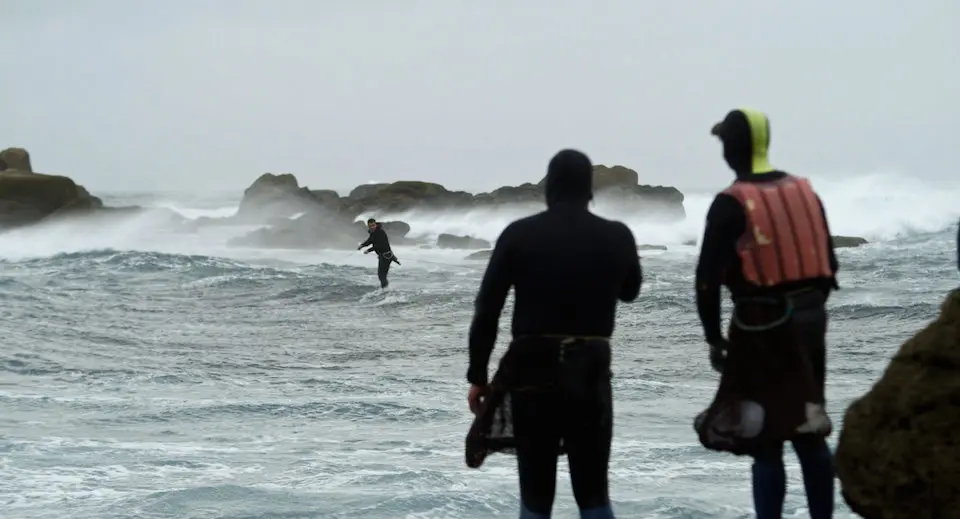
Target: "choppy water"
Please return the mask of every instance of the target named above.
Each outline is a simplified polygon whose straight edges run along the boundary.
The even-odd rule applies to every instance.
[[[463,253],[398,249],[403,265],[393,270],[390,291],[378,292],[371,258],[339,252],[241,254],[220,249],[206,254],[172,253],[173,246],[149,248],[150,235],[133,246],[55,254],[15,254],[64,233],[0,239],[0,302],[4,346],[0,352],[0,514],[9,519],[77,518],[457,518],[516,517],[518,497],[513,458],[495,454],[480,471],[465,468],[462,443],[471,417],[465,403],[466,333],[482,266],[462,261]],[[704,451],[693,434],[691,420],[710,400],[717,379],[708,366],[693,302],[692,279],[695,249],[679,247],[644,259],[647,279],[639,302],[621,308],[615,348],[616,427],[611,471],[613,499],[619,518],[751,518],[748,460]],[[831,298],[829,393],[832,415],[837,422],[848,402],[868,389],[899,344],[933,317],[944,294],[956,284],[954,233],[944,229],[841,252],[843,290]],[[797,465],[788,449],[790,485],[786,517],[805,517],[805,505]],[[555,517],[576,517],[565,469],[561,471]],[[838,517],[853,517],[838,499]],[[202,239],[180,250],[202,250]]]

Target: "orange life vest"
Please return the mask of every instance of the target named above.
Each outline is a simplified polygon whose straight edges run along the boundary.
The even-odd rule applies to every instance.
[[[746,218],[746,231],[737,242],[737,252],[741,261],[743,276],[747,282],[758,286],[769,287],[816,278],[833,276],[829,258],[829,241],[826,225],[816,195],[807,179],[791,175],[778,180],[767,182],[736,181],[722,192],[737,199],[743,208]]]

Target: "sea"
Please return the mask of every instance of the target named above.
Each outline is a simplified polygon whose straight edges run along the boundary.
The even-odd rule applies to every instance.
[[[497,453],[475,471],[464,464],[464,440],[471,418],[466,401],[467,331],[484,262],[464,259],[469,252],[399,245],[389,289],[379,290],[374,258],[350,251],[239,249],[226,246],[228,239],[250,228],[210,226],[193,233],[172,232],[148,214],[101,223],[63,222],[0,234],[0,512],[4,519],[178,518],[183,519],[400,519],[518,517],[518,493],[514,458]],[[645,281],[638,301],[620,306],[614,340],[615,433],[610,471],[612,501],[618,517],[651,519],[752,518],[749,459],[705,451],[692,430],[693,417],[709,403],[717,384],[694,307],[693,278],[704,214],[713,194],[689,192],[686,199],[687,220],[671,224],[650,223],[622,208],[594,206],[596,213],[628,222],[639,243],[665,245],[668,250],[642,252]],[[813,179],[826,205],[833,233],[865,237],[870,245],[839,250],[841,290],[830,298],[828,395],[830,412],[839,430],[845,408],[876,381],[899,346],[936,316],[943,297],[960,282],[955,260],[960,188],[897,175]],[[381,220],[404,219],[423,238],[447,232],[494,240],[507,223],[523,214],[504,209],[455,213],[370,214]],[[100,193],[110,205],[136,204],[173,210],[189,218],[233,215],[242,193]],[[808,517],[796,458],[786,449],[789,485],[784,517]],[[554,518],[578,517],[562,459]],[[506,344],[512,304],[508,301],[491,370]],[[853,517],[837,493],[836,518]]]

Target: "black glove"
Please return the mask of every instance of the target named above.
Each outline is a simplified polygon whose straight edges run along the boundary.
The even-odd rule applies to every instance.
[[[719,373],[723,373],[724,367],[726,360],[726,356],[729,344],[726,340],[721,339],[721,340],[713,342],[709,347],[709,358],[712,368]]]

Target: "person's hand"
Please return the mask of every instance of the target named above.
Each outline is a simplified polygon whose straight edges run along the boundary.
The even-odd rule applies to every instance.
[[[726,359],[726,355],[729,345],[729,344],[725,339],[721,339],[710,344],[709,349],[709,357],[710,363],[714,370],[719,373],[723,372]]]
[[[364,250],[364,254],[368,254],[372,252],[373,250],[374,249],[369,249],[365,251]]]
[[[359,250],[363,248],[363,245],[359,245],[357,248],[357,250]]]
[[[471,386],[467,397],[470,410],[476,415],[480,413],[483,401],[484,386],[472,385]]]

